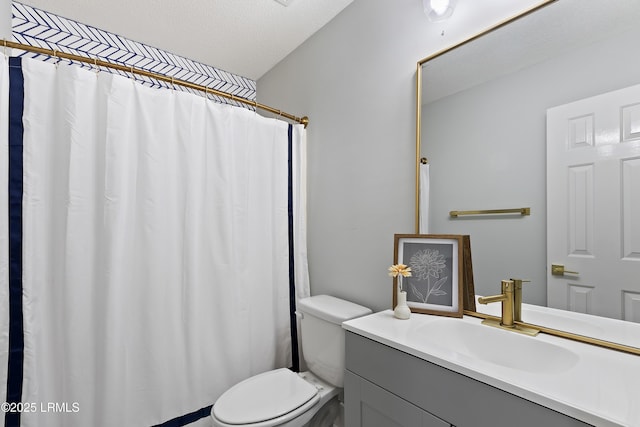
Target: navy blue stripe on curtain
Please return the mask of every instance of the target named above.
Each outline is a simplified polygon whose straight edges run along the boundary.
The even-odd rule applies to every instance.
[[[193,412],[173,419],[164,423],[152,427],[182,427],[206,417],[210,416],[212,407],[211,405]]]
[[[292,370],[298,373],[300,368],[299,364],[298,343],[296,308],[295,269],[294,234],[294,214],[293,191],[293,125],[289,124],[288,129],[288,227],[289,249],[289,300],[292,358]]]
[[[8,211],[9,245],[9,345],[8,368],[6,399],[8,403],[21,402],[22,398],[24,351],[23,313],[22,296],[23,292],[22,283],[22,206],[23,184],[23,136],[24,130],[22,121],[24,102],[24,80],[22,70],[21,58],[13,58],[9,58],[9,139],[8,154],[9,158],[8,171]],[[20,423],[20,412],[5,412],[5,427],[18,427]]]

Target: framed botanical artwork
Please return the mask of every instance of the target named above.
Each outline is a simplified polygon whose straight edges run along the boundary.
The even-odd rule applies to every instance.
[[[404,264],[411,268],[411,277],[394,278],[393,295],[393,306],[395,307],[397,300],[398,287],[400,283],[406,294],[407,304],[412,312],[457,317],[462,317],[464,309],[475,309],[469,238],[469,236],[455,235],[439,235],[395,234],[394,239],[394,264]],[[467,306],[474,304],[473,308]]]

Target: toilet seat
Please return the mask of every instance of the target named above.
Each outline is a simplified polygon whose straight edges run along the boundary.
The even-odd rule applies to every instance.
[[[317,388],[288,369],[284,368],[266,372],[247,379],[237,384],[225,392],[216,402],[212,410],[212,414],[219,422],[231,425],[250,425],[256,427],[263,427],[281,424],[300,415],[316,404],[320,398]]]

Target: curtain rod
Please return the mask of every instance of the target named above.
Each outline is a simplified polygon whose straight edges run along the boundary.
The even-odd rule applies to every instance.
[[[57,58],[66,59],[85,63],[92,64],[96,67],[103,67],[118,70],[128,73],[141,75],[150,78],[200,91],[228,99],[251,106],[255,108],[269,112],[301,124],[306,128],[309,122],[308,116],[299,117],[251,100],[201,85],[136,68],[132,66],[126,66],[97,59],[68,53],[61,51],[33,46],[11,41],[3,40],[3,46],[50,56]]]

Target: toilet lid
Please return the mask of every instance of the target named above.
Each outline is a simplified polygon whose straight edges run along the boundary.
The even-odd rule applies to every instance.
[[[246,424],[257,423],[279,417],[293,411],[319,395],[317,389],[289,369],[283,368],[256,375],[237,384],[225,392],[215,403],[213,410],[214,416],[220,421],[230,424]]]

